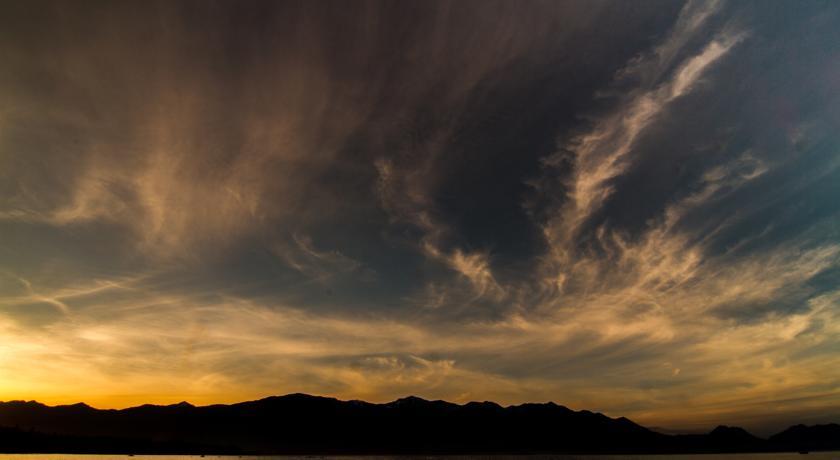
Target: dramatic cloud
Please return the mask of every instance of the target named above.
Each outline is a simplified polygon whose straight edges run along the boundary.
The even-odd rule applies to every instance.
[[[503,403],[547,400],[673,429],[702,430],[719,423],[742,425],[764,433],[794,422],[834,421],[840,414],[840,116],[840,6],[829,2],[419,2],[290,2],[208,3],[185,2],[7,4],[0,22],[0,305],[0,399],[37,399],[51,403],[84,401],[109,408],[147,402],[228,402],[296,391],[381,401],[412,394],[458,401],[493,400]]]

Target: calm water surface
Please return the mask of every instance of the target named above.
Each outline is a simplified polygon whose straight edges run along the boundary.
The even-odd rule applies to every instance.
[[[483,460],[487,459],[498,460],[737,460],[840,460],[840,450],[831,452],[815,452],[805,455],[794,453],[728,454],[653,455],[558,455],[552,456],[536,455],[526,456],[522,455],[516,456],[505,455],[491,456],[240,456],[204,456],[208,460],[230,460],[234,459],[251,460],[269,460],[273,459],[282,460]],[[155,460],[193,460],[201,458],[200,456],[177,455],[88,455],[66,454],[0,454],[0,460]]]

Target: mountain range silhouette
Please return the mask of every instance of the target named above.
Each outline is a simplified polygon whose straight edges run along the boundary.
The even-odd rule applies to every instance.
[[[52,407],[33,401],[0,402],[0,452],[63,453],[276,454],[479,454],[502,453],[701,453],[840,450],[840,425],[793,426],[767,439],[757,437],[740,428],[720,426],[707,434],[671,435],[655,432],[622,417],[614,418],[588,411],[574,411],[551,402],[504,407],[492,402],[472,402],[462,405],[441,401],[430,401],[412,396],[381,404],[295,394],[227,405],[194,406],[185,402],[166,406],[146,405],[118,410],[99,410],[82,403]]]

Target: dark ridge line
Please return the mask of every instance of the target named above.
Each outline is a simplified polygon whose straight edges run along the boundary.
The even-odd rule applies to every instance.
[[[121,409],[96,409],[84,403],[50,406],[34,401],[0,402],[0,452],[21,453],[318,454],[576,454],[727,453],[840,450],[840,425],[793,426],[766,439],[755,436],[741,428],[720,425],[707,434],[665,434],[643,427],[624,417],[611,418],[601,413],[585,410],[575,411],[552,402],[504,406],[488,401],[459,404],[410,396],[385,403],[371,403],[359,400],[344,401],[330,397],[293,393],[237,403],[196,406],[184,401],[168,405],[145,404]]]

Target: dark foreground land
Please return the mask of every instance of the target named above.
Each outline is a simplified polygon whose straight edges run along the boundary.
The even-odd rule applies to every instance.
[[[186,403],[167,406],[146,405],[122,410],[98,410],[83,404],[49,407],[33,401],[0,402],[0,452],[7,453],[262,454],[459,454],[524,453],[705,453],[840,450],[840,425],[794,426],[767,439],[758,438],[739,428],[722,426],[705,435],[666,435],[649,430],[625,418],[614,419],[587,411],[576,411],[551,403],[504,407],[488,402],[460,405],[411,397],[384,404],[375,404],[293,394],[237,404],[196,407]]]

